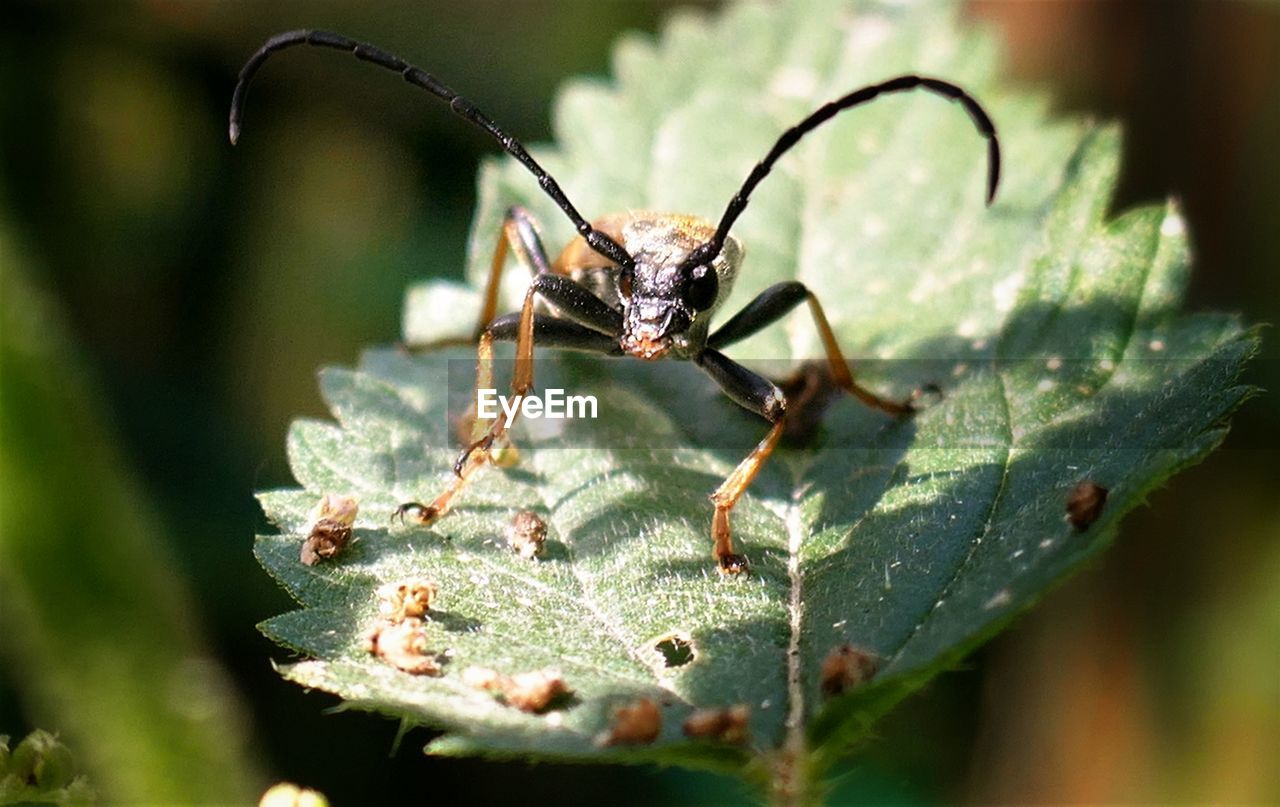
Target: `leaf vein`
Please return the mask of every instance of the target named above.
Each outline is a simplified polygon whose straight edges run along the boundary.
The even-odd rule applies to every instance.
[[[944,602],[965,570],[972,561],[983,539],[990,533],[994,520],[1007,488],[1013,450],[1012,422],[1008,391],[1003,374],[998,371],[992,374],[1000,387],[1000,399],[1005,430],[1006,446],[1004,457],[1001,463],[1001,476],[982,525],[976,532],[965,555],[955,567],[933,604],[921,616],[890,658],[885,668],[891,668],[895,666],[907,648],[928,622],[931,613]]]

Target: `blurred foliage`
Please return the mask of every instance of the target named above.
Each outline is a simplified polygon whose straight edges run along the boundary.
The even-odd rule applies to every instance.
[[[43,730],[34,730],[11,748],[9,737],[0,735],[0,805],[19,804],[84,804],[96,801],[96,795],[85,777],[76,773],[75,762],[69,750],[54,736]]]
[[[85,759],[106,797],[124,801],[224,801],[243,798],[254,790],[257,776],[245,753],[246,744],[235,695],[217,661],[207,656],[184,577],[173,573],[170,552],[96,408],[99,399],[54,309],[27,284],[17,249],[0,227],[0,323],[0,364],[4,372],[0,395],[0,600],[6,627],[0,643],[8,667],[41,717],[63,728]],[[46,735],[34,735],[36,747],[51,745]]]
[[[267,34],[302,25],[332,28],[386,45],[452,81],[528,142],[547,139],[551,90],[565,75],[605,72],[607,45],[622,28],[656,29],[668,3],[524,0],[520,3],[218,3],[207,0],[138,0],[99,4],[10,0],[0,5],[0,194],[13,230],[32,256],[30,280],[56,304],[96,380],[105,433],[120,437],[114,454],[155,508],[175,576],[191,586],[208,645],[246,700],[263,768],[327,792],[338,803],[405,793],[427,780],[442,793],[537,801],[607,793],[614,802],[723,798],[718,780],[676,774],[426,760],[406,751],[388,759],[395,732],[377,717],[319,714],[327,700],[280,682],[265,661],[274,651],[250,626],[289,604],[251,560],[249,541],[260,519],[249,491],[288,482],[280,438],[295,413],[322,414],[313,371],[397,333],[402,289],[425,275],[460,277],[478,157],[490,144],[400,85],[340,59],[319,55],[274,66],[272,80],[255,90],[252,129],[234,155],[224,141],[226,105],[236,70]],[[1152,497],[1153,509],[1130,516],[1117,550],[971,663],[904,705],[835,794],[836,801],[1063,801],[1168,800],[1269,801],[1280,799],[1280,772],[1260,762],[1280,743],[1280,643],[1276,642],[1280,423],[1273,394],[1242,410],[1224,450]],[[1280,321],[1280,150],[1280,24],[1274,4],[1186,0],[1127,2],[983,0],[969,4],[970,17],[993,24],[1008,42],[1014,79],[1052,90],[1058,110],[1120,119],[1126,133],[1118,209],[1172,195],[1182,198],[1196,255],[1191,307],[1239,310],[1249,322]],[[7,665],[0,671],[0,731],[19,734],[53,715]],[[56,513],[68,503],[61,497],[31,502],[28,530],[57,539]],[[1252,380],[1280,390],[1276,339],[1268,337]]]

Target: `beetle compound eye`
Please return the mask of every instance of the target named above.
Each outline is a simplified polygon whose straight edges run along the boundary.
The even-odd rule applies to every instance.
[[[713,307],[718,294],[718,276],[710,266],[700,265],[693,269],[684,291],[683,298],[685,304],[696,311],[703,311]]]
[[[629,298],[632,296],[633,276],[631,272],[624,270],[619,277],[618,283],[620,295],[624,298]]]

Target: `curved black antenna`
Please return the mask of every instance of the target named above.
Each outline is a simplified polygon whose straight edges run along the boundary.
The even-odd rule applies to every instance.
[[[592,249],[629,271],[634,266],[634,259],[625,249],[610,237],[594,229],[579,213],[554,179],[537,163],[516,138],[506,133],[471,102],[443,84],[430,74],[381,49],[327,31],[297,30],[274,35],[242,66],[233,94],[229,119],[229,139],[234,146],[239,137],[246,93],[253,76],[272,53],[298,45],[325,47],[349,52],[359,59],[400,74],[405,81],[434,95],[448,103],[451,111],[490,134],[506,152],[515,158],[536,177],[541,188],[571,220],[578,232]]]
[[[960,103],[965,109],[982,136],[987,139],[989,164],[986,203],[990,205],[996,193],[1000,174],[1000,153],[998,140],[993,122],[976,100],[961,88],[949,82],[934,78],[911,75],[905,75],[859,89],[820,107],[799,123],[782,134],[768,153],[753,169],[727,207],[712,239],[690,253],[680,267],[682,273],[691,272],[696,266],[710,262],[719,254],[730,229],[747,205],[751,193],[770,172],[775,163],[803,137],[844,110],[868,103],[881,95],[922,88]]]

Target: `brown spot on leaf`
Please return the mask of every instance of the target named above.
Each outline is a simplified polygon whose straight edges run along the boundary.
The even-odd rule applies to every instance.
[[[820,683],[822,692],[829,697],[837,696],[853,690],[869,681],[875,674],[879,662],[873,654],[848,644],[844,644],[832,650],[824,660],[820,671]]]
[[[422,620],[411,617],[397,623],[380,622],[365,635],[365,649],[399,670],[416,675],[440,676],[443,672],[438,655],[428,649],[428,639]]]
[[[509,524],[506,530],[506,539],[510,547],[523,557],[530,559],[542,555],[547,534],[547,526],[544,520],[536,513],[530,510],[520,510]]]
[[[1090,480],[1084,480],[1079,483],[1068,496],[1066,504],[1067,516],[1068,521],[1076,531],[1084,531],[1097,521],[1101,514],[1105,505],[1109,490]]]
[[[350,542],[353,526],[358,510],[358,504],[354,497],[326,494],[320,500],[312,512],[311,518],[306,528],[307,536],[301,548],[300,559],[304,565],[314,565],[323,559],[331,559],[340,553]]]
[[[506,675],[487,668],[472,667],[463,672],[463,681],[470,685],[493,693],[508,705],[526,712],[541,713],[562,704],[572,696],[572,692],[559,672],[554,670],[542,670]]]
[[[421,579],[411,579],[404,581],[389,583],[379,587],[376,593],[379,599],[378,614],[388,621],[394,623],[403,621],[408,618],[422,618],[427,615],[438,594],[437,584]]]
[[[660,733],[662,724],[661,712],[656,704],[648,698],[640,698],[615,710],[612,726],[597,738],[597,743],[604,746],[627,745],[640,745],[652,743]]]
[[[684,721],[682,728],[686,736],[697,739],[708,739],[731,744],[741,744],[746,742],[749,736],[749,723],[750,709],[745,705],[739,704],[724,708],[714,708],[697,710]]]

